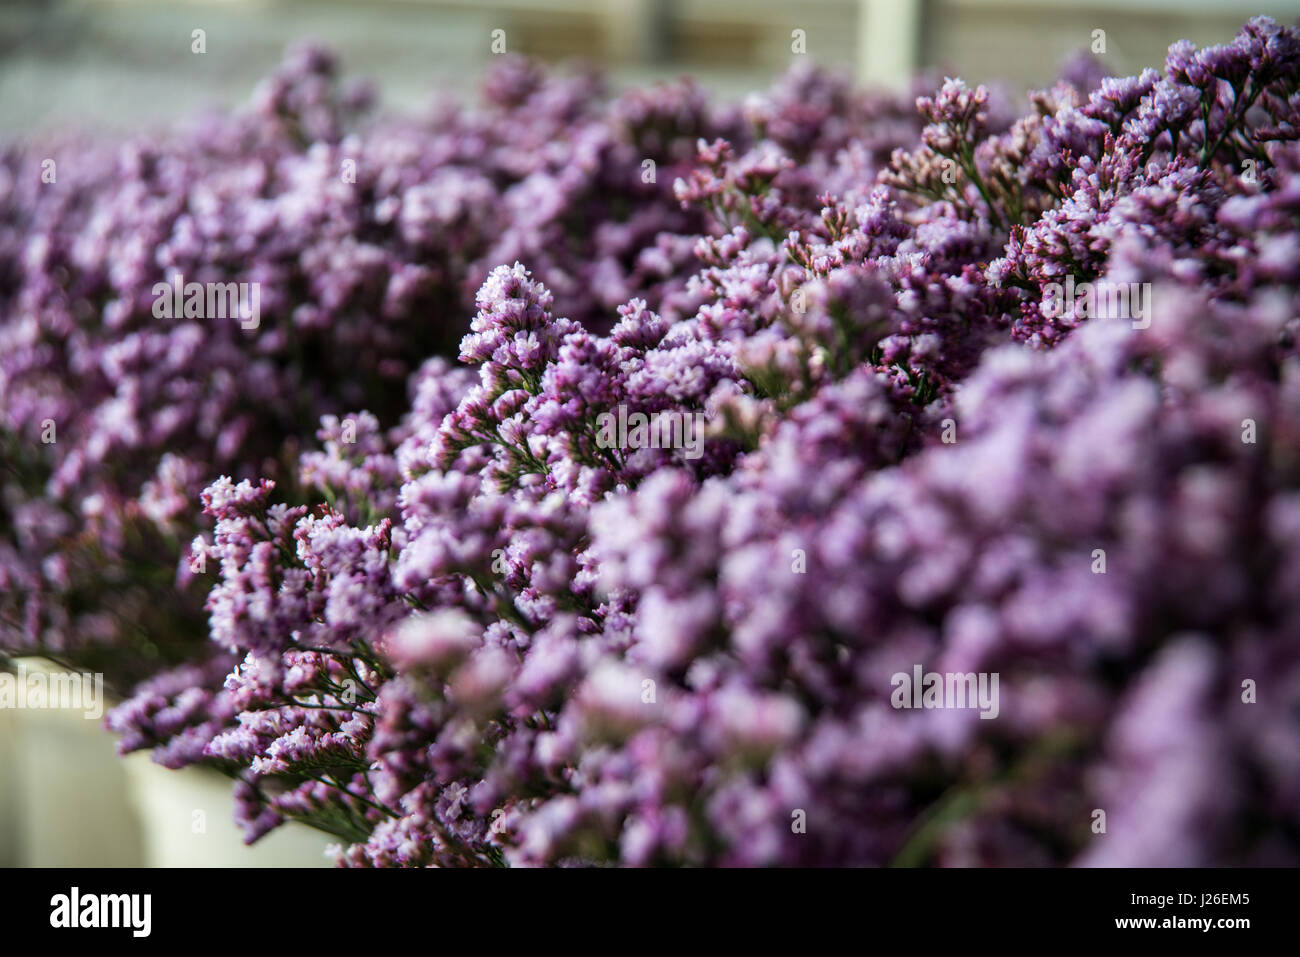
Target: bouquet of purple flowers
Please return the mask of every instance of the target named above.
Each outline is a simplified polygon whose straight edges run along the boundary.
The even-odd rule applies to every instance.
[[[1259,17],[1223,47],[1172,46],[1164,71],[1113,79],[1081,67],[1019,109],[999,96],[952,79],[920,98],[861,93],[817,71],[795,71],[741,108],[715,107],[687,83],[605,99],[592,78],[555,78],[514,60],[489,76],[483,108],[443,107],[429,123],[369,122],[321,54],[300,52],[264,87],[251,114],[206,122],[178,139],[86,149],[67,182],[42,188],[38,153],[13,150],[0,163],[0,441],[5,442],[0,513],[0,646],[104,665],[135,692],[108,717],[125,750],[151,748],[165,766],[208,765],[235,777],[236,814],[251,841],[290,818],[336,834],[348,865],[1300,864],[1300,33]],[[259,314],[188,317],[179,278],[200,283],[260,283]],[[181,301],[181,316],[155,317],[159,294]]]

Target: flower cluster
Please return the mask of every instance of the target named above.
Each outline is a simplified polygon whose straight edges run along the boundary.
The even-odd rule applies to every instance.
[[[275,478],[295,501],[307,502],[323,482],[337,483],[342,460],[365,459],[378,431],[395,423],[407,403],[407,383],[426,356],[454,356],[475,291],[496,263],[526,257],[568,313],[595,326],[633,291],[657,305],[683,298],[700,217],[674,201],[671,183],[692,158],[698,136],[744,136],[734,109],[711,107],[689,83],[608,100],[592,77],[552,77],[527,62],[507,58],[488,75],[478,107],[439,102],[428,117],[399,122],[370,116],[367,90],[339,79],[332,56],[304,46],[258,88],[248,109],[233,116],[206,116],[178,132],[117,142],[64,140],[9,146],[0,157],[0,649],[46,655],[106,674],[121,691],[163,665],[188,661],[205,649],[200,566],[187,544],[200,527],[197,495],[216,474]],[[260,305],[255,319],[210,312],[211,294],[168,311],[175,289],[256,288]],[[337,491],[357,506],[395,496],[397,472],[393,469]],[[323,416],[331,416],[325,457],[295,463]],[[349,409],[367,409],[369,419],[344,420]]]
[[[1173,46],[1164,72],[1105,79],[1077,66],[1055,88],[1030,94],[1027,116],[987,91],[951,79],[911,110],[802,71],[735,111],[712,110],[690,86],[627,95],[605,120],[564,138],[589,110],[585,79],[553,84],[519,63],[489,84],[495,111],[539,99],[515,136],[555,165],[526,172],[506,146],[497,166],[519,178],[483,273],[455,364],[436,355],[412,375],[407,414],[332,411],[296,468],[254,480],[227,473],[202,492],[209,533],[190,546],[204,565],[213,660],[156,675],[109,717],[127,749],[154,747],[164,764],[210,764],[236,777],[236,813],[251,841],[288,818],[336,834],[345,865],[1297,864],[1300,790],[1300,287],[1300,34],[1259,17],[1226,47]],[[609,151],[661,151],[665,203],[610,219]],[[1065,284],[1149,289],[1138,316],[1057,301]],[[980,707],[898,691],[914,671],[979,678]],[[169,498],[194,476],[190,461],[166,460],[143,496],[157,522],[181,520]],[[610,440],[610,421],[704,425],[699,444]],[[442,210],[457,192],[443,182],[425,191],[428,208]],[[555,235],[585,225],[571,263]],[[672,137],[685,129],[698,144],[689,154]]]

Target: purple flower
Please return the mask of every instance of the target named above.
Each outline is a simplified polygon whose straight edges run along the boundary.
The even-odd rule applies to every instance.
[[[915,106],[800,69],[739,109],[715,106],[689,83],[602,100],[591,82],[508,60],[490,77],[482,109],[443,108],[438,125],[380,123],[358,138],[327,60],[300,54],[259,95],[245,150],[140,145],[107,174],[73,185],[103,205],[17,190],[12,221],[39,227],[23,238],[0,232],[0,266],[20,278],[0,345],[0,393],[26,416],[67,416],[68,447],[43,448],[30,421],[5,425],[25,470],[6,474],[0,573],[50,641],[83,624],[81,551],[58,552],[87,525],[117,573],[148,530],[194,543],[188,581],[208,584],[208,653],[148,680],[108,719],[127,749],[151,747],[166,765],[209,764],[237,777],[237,816],[252,840],[285,820],[303,820],[338,837],[343,865],[1294,865],[1300,745],[1293,713],[1300,670],[1300,354],[1297,350],[1295,31],[1256,19],[1227,47],[1173,46],[1164,71],[1037,90],[1019,119],[1000,96],[950,80]],[[157,262],[171,274],[264,277],[264,329],[151,323],[141,301]],[[701,423],[700,439],[631,440],[632,419]],[[407,406],[376,386],[408,377]],[[334,177],[337,163],[356,157],[356,185]],[[31,173],[30,160],[5,156],[3,170]],[[202,519],[183,507],[201,483]]]

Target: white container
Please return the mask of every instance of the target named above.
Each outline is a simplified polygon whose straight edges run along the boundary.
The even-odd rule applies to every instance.
[[[299,824],[290,823],[279,827],[250,847],[243,844],[241,833],[233,821],[232,781],[222,775],[201,769],[168,770],[152,762],[146,753],[130,755],[124,761],[131,795],[143,826],[143,857],[146,867],[323,867],[332,865],[325,848],[339,839]]]
[[[22,706],[0,707],[0,866],[81,867],[219,867],[330,866],[324,850],[338,839],[295,823],[277,829],[250,848],[233,822],[232,782],[218,773],[196,768],[173,771],[154,764],[147,752],[118,757],[115,736],[102,728],[101,708],[89,715],[81,707],[51,707],[49,702],[25,700]],[[38,659],[21,659],[26,674],[67,674]]]
[[[100,726],[99,720],[74,710],[0,708],[0,862],[11,866],[74,867],[141,866],[141,830],[134,806],[127,793],[125,770],[116,754],[113,737]]]

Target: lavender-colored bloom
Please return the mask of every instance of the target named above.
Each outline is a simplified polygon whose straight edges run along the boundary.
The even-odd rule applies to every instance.
[[[994,93],[949,80],[909,118],[899,104],[801,69],[738,111],[714,107],[687,83],[601,105],[591,85],[508,60],[489,82],[483,111],[449,112],[446,133],[395,125],[352,139],[323,59],[294,60],[300,84],[271,83],[253,126],[287,141],[261,168],[226,155],[220,176],[183,150],[129,154],[129,195],[86,217],[46,196],[15,200],[54,224],[2,261],[26,278],[0,385],[24,413],[80,408],[51,368],[48,340],[74,342],[87,323],[105,341],[70,360],[89,373],[95,401],[70,451],[50,450],[36,476],[84,499],[79,517],[125,554],[139,513],[176,535],[205,527],[182,509],[186,484],[203,481],[206,530],[189,549],[216,579],[206,599],[213,658],[155,676],[109,718],[127,749],[153,747],[164,764],[210,763],[237,776],[237,815],[251,840],[291,818],[336,834],[343,865],[1295,864],[1300,761],[1293,688],[1300,673],[1300,358],[1297,335],[1295,31],[1258,19],[1226,48],[1172,47],[1165,71],[1040,90],[1017,120]],[[185,322],[161,331],[138,313],[151,258],[199,277],[230,250],[283,299],[256,345]],[[70,534],[71,516],[8,490],[2,506],[25,520],[0,569],[25,592],[74,580],[75,564],[19,560]],[[354,350],[367,374],[411,381],[407,414],[284,359],[303,340]],[[704,417],[701,449],[615,447],[599,439],[602,417],[619,411]],[[235,468],[260,440],[244,398],[294,412],[289,433],[318,439],[282,470]],[[995,701],[930,709],[893,692],[914,669],[998,678]],[[1150,284],[1141,317],[1057,305],[1052,283]],[[425,342],[396,329],[418,302],[474,318]],[[123,220],[135,243],[88,273],[76,265]],[[104,469],[121,448],[143,453],[130,490],[105,486]],[[333,182],[334,162],[356,155],[369,192],[365,203]],[[192,420],[206,443],[147,456]],[[75,296],[118,291],[91,324]],[[639,180],[641,155],[664,164],[658,184]],[[252,354],[247,397],[230,367]],[[1104,838],[1089,829],[1094,809],[1110,815]],[[199,369],[202,388],[172,396]],[[59,618],[57,603],[24,614]]]

